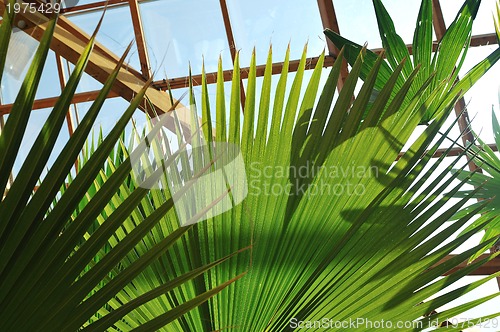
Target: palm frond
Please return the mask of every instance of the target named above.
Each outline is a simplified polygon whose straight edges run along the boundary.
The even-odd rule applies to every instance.
[[[491,68],[498,60],[500,56],[500,48],[495,49],[485,61],[472,68],[460,81],[456,79],[466,56],[472,33],[472,25],[480,5],[481,0],[466,0],[457,15],[444,34],[438,44],[435,52],[433,51],[432,0],[422,0],[413,39],[413,61],[410,61],[410,54],[401,37],[397,34],[392,20],[385,8],[381,0],[373,0],[376,15],[380,34],[387,59],[382,66],[374,88],[374,96],[380,91],[398,64],[404,59],[408,60],[403,69],[403,75],[399,78],[396,87],[401,87],[404,81],[416,66],[421,68],[416,81],[420,84],[432,76],[431,87],[435,88],[446,81],[449,82],[442,86],[444,96],[459,94],[463,96],[479,78]],[[345,55],[348,62],[352,65],[362,48],[359,44],[346,39],[332,31],[327,29],[324,34],[339,48],[346,47]],[[436,117],[437,113],[442,106],[440,104],[449,102],[445,97],[435,99],[434,104],[430,105],[421,123],[426,124]],[[368,50],[360,78],[365,79],[376,60],[377,55]],[[407,104],[417,91],[412,87],[403,105]]]
[[[491,254],[441,279],[442,275],[495,242],[493,237],[440,264],[441,260],[491,223],[494,216],[486,214],[461,232],[492,200],[486,200],[457,216],[471,199],[483,193],[484,183],[457,200],[452,200],[478,174],[465,172],[459,158],[468,153],[482,155],[471,146],[448,165],[445,155],[431,159],[452,128],[438,136],[455,103],[499,58],[497,49],[459,81],[455,79],[469,41],[471,23],[480,2],[467,0],[441,42],[437,55],[432,55],[431,1],[423,0],[415,36],[415,60],[411,62],[381,1],[373,0],[388,60],[327,31],[342,50],[321,87],[324,53],[309,78],[305,75],[306,47],[292,82],[288,82],[289,51],[274,89],[270,49],[261,89],[257,88],[255,51],[250,63],[245,103],[242,111],[239,56],[235,59],[229,106],[225,104],[222,65],[218,68],[215,108],[210,103],[206,74],[202,74],[201,103],[189,87],[190,137],[187,142],[174,110],[177,133],[166,133],[162,117],[149,119],[144,133],[134,129],[128,138],[124,133],[148,86],[132,101],[108,136],[94,135],[91,128],[116,75],[119,65],[35,193],[31,193],[54,144],[36,144],[28,159],[0,204],[0,306],[0,330],[122,331],[131,330],[198,331],[238,330],[245,331],[281,331],[293,329],[298,322],[317,322],[325,318],[340,323],[351,320],[405,322],[420,331],[500,295],[496,293],[440,312],[435,311],[492,279],[496,274],[432,298],[498,254]],[[50,36],[48,32],[23,87],[26,97],[21,95],[0,137],[0,174],[10,174],[27,121]],[[92,48],[89,44],[42,134],[52,143]],[[343,55],[353,67],[340,92],[336,93]],[[418,124],[429,124],[400,159],[396,159]],[[78,172],[71,176],[71,168],[78,157]],[[2,24],[2,38],[10,33]],[[0,63],[5,49],[0,42]],[[364,81],[354,97],[360,77]]]
[[[457,256],[452,262],[435,265],[491,221],[485,220],[442,247],[443,241],[458,233],[487,202],[453,223],[448,222],[480,189],[456,202],[449,208],[444,207],[468,180],[456,181],[464,171],[450,174],[460,157],[442,171],[436,171],[445,165],[445,156],[432,163],[430,159],[446,136],[431,145],[460,95],[451,92],[443,97],[443,87],[450,86],[451,75],[439,85],[433,84],[434,76],[419,81],[420,66],[416,68],[403,79],[406,61],[399,62],[374,100],[371,94],[385,62],[380,56],[365,78],[359,94],[352,103],[353,91],[367,61],[363,50],[356,60],[341,92],[334,99],[341,61],[335,62],[315,106],[323,55],[313,71],[301,102],[299,96],[305,69],[303,56],[287,99],[285,93],[286,65],[279,81],[273,110],[267,101],[272,75],[264,75],[259,110],[255,109],[255,61],[251,61],[243,123],[239,125],[239,107],[230,108],[229,136],[225,142],[240,145],[248,183],[248,194],[244,201],[229,211],[209,217],[195,225],[183,252],[196,251],[195,259],[183,255],[178,261],[208,262],[213,256],[226,255],[241,247],[252,246],[249,252],[239,256],[232,264],[216,267],[210,271],[203,285],[207,289],[248,267],[248,274],[239,282],[230,286],[200,308],[206,320],[205,330],[234,329],[248,331],[280,331],[289,329],[294,321],[320,321],[324,316],[339,322],[363,318],[374,321],[384,320],[413,322],[420,329],[434,321],[443,322],[443,314],[431,314],[434,310],[474,289],[489,278],[458,291],[452,291],[435,300],[427,301],[433,294],[467,275],[473,266],[460,270],[443,279],[438,278],[474,253],[493,243],[489,240]],[[411,134],[433,105],[439,105],[433,121],[400,160],[394,161]],[[458,314],[491,298],[487,297],[470,304],[458,305],[446,314]],[[219,105],[214,132],[224,132],[225,114]],[[208,112],[204,111],[201,123],[209,123]],[[235,83],[231,96],[237,96],[239,87]],[[495,258],[491,256],[473,267]],[[210,146],[211,136],[204,144]]]

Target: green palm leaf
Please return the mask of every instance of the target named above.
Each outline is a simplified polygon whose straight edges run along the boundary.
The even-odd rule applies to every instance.
[[[280,331],[290,329],[291,320],[319,320],[326,317],[339,321],[358,318],[421,321],[421,330],[427,322],[442,321],[445,315],[429,314],[444,304],[474,289],[489,278],[460,290],[450,292],[433,301],[425,301],[433,294],[463,277],[493,256],[440,280],[439,276],[493,242],[489,240],[457,256],[453,262],[433,266],[491,221],[487,218],[437,251],[433,249],[468,223],[473,214],[484,208],[488,201],[453,223],[448,223],[472,195],[465,197],[443,212],[444,207],[466,182],[466,178],[450,189],[450,184],[465,172],[449,173],[456,161],[444,171],[436,173],[436,168],[444,163],[444,157],[435,162],[429,170],[423,171],[444,137],[431,147],[432,141],[463,91],[496,62],[498,51],[475,67],[462,82],[454,83],[454,67],[442,61],[447,57],[459,57],[455,48],[444,42],[440,55],[432,60],[428,45],[423,45],[419,57],[430,63],[413,66],[394,51],[392,65],[362,49],[348,56],[353,69],[338,97],[333,99],[341,62],[336,62],[320,95],[318,104],[314,105],[322,58],[307,84],[302,103],[298,98],[303,79],[304,61],[300,63],[288,97],[284,93],[287,59],[277,87],[274,108],[265,99],[273,77],[265,74],[259,109],[255,109],[253,61],[249,68],[248,94],[241,127],[237,101],[230,109],[229,142],[240,144],[250,185],[247,198],[232,210],[197,224],[186,248],[199,247],[199,254],[206,263],[214,253],[229,253],[240,247],[253,245],[248,255],[240,255],[234,264],[213,269],[205,281],[206,288],[249,266],[249,273],[238,283],[230,286],[207,303],[203,310],[211,320],[206,330]],[[394,164],[397,155],[417,125],[431,120],[430,125],[402,159]],[[422,28],[417,39],[429,40],[429,6],[423,6],[420,17]],[[362,189],[359,194],[314,193],[321,186],[325,188]],[[465,5],[455,25],[459,26],[473,16],[477,8]],[[452,27],[447,38],[465,44],[468,37],[458,27]],[[499,294],[460,306],[446,313],[456,315]],[[226,117],[221,107],[222,101],[217,101],[219,106],[215,121],[218,133]],[[351,98],[359,75],[365,82],[352,105]],[[315,166],[318,170],[300,175],[293,170]],[[239,98],[239,84],[233,84],[232,97]],[[363,177],[352,171],[352,165],[362,170]],[[261,129],[271,118],[268,133]],[[352,43],[343,52],[352,52]],[[383,8],[379,8],[379,16],[384,16]],[[273,194],[271,188],[282,190]],[[217,90],[223,90],[219,81]],[[183,256],[179,261],[191,259]],[[392,29],[390,23],[384,29]]]
[[[334,98],[341,61],[335,62],[316,106],[314,104],[322,61],[322,56],[307,85],[302,102],[298,98],[304,72],[303,61],[292,85],[288,99],[284,95],[284,76],[280,76],[274,110],[266,100],[266,90],[272,79],[271,75],[265,75],[260,106],[256,111],[253,90],[255,61],[250,64],[247,100],[241,134],[230,136],[227,141],[239,143],[246,168],[249,194],[241,204],[228,211],[196,224],[184,248],[197,251],[195,260],[187,256],[177,258],[179,262],[201,260],[208,263],[214,254],[225,255],[239,248],[251,245],[251,251],[240,256],[231,264],[215,267],[203,282],[207,289],[246,268],[249,273],[240,281],[215,296],[200,311],[205,319],[204,330],[281,331],[289,329],[294,321],[320,321],[324,316],[340,322],[358,318],[413,322],[418,330],[435,321],[443,322],[445,315],[428,313],[474,289],[489,278],[458,291],[452,291],[433,301],[425,301],[438,291],[462,278],[494,256],[439,280],[442,274],[493,242],[489,240],[457,256],[452,262],[434,266],[491,221],[485,219],[448,244],[435,250],[442,242],[457,233],[488,201],[453,223],[448,223],[480,188],[448,208],[443,208],[468,180],[452,185],[464,171],[449,175],[459,158],[443,171],[436,170],[446,162],[443,155],[427,170],[431,157],[445,139],[445,135],[431,145],[460,95],[449,96],[437,103],[449,81],[434,86],[432,76],[426,80],[418,80],[420,68],[416,68],[401,81],[406,61],[398,65],[371,104],[372,90],[382,69],[383,57],[378,57],[353,104],[351,98],[365,60],[363,51],[356,61],[342,91]],[[399,161],[393,162],[412,132],[432,105],[440,105],[433,121]],[[447,313],[456,315],[491,298],[487,297],[470,304],[459,305]],[[230,126],[237,126],[239,107],[230,109]],[[268,134],[258,128],[270,117],[271,121]],[[215,117],[226,116],[220,109]],[[225,123],[216,117],[215,124]],[[309,172],[297,172],[308,167]]]

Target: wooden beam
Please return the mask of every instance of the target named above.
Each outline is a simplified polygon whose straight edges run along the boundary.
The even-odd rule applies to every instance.
[[[446,31],[446,26],[444,21],[444,17],[442,12],[439,0],[434,0],[432,1],[433,9],[433,24],[436,36],[438,40],[441,40],[444,35]]]
[[[73,97],[72,102],[73,104],[86,102],[90,101],[94,101],[97,97],[100,91],[90,91],[92,92],[76,93]],[[52,98],[47,98],[35,100],[32,110],[36,110],[53,107],[59,98],[60,97],[50,97]],[[0,115],[10,114],[13,104],[7,104],[5,105],[0,105]],[[112,92],[107,96],[110,98],[119,97],[118,93]]]
[[[79,5],[68,8],[63,8],[61,11],[62,14],[70,13],[74,13],[78,12],[79,13],[83,12],[103,9],[105,7],[112,7],[120,5],[124,5],[128,3],[128,0],[110,0],[106,1],[100,1],[87,4]]]
[[[230,19],[226,1],[224,0],[220,0],[219,2],[224,25],[226,33],[226,37],[228,42],[233,63],[236,57],[237,50],[231,23],[230,24]]]
[[[496,257],[468,274],[469,275],[490,275],[500,271],[500,257]],[[449,275],[455,272],[468,266],[467,261],[464,261],[456,267],[446,272],[443,276]],[[436,266],[445,262],[457,256],[455,255],[448,255],[437,263]],[[486,258],[490,255],[484,254],[477,259],[480,260]]]
[[[147,53],[147,49],[145,39],[142,25],[142,21],[138,4],[136,0],[129,0],[129,4],[131,15],[134,33],[136,43],[140,62],[142,75],[144,79],[149,79],[151,75],[150,71],[151,69],[149,62],[149,58]]]
[[[158,89],[167,90],[167,85],[170,84],[171,89],[185,88],[189,86],[188,76],[184,77],[179,77],[166,80],[167,79],[160,80],[153,82],[153,86]],[[492,44],[496,44],[496,34],[485,34],[472,37],[471,46],[479,46]],[[320,57],[312,57],[307,60],[306,69],[313,69]],[[213,72],[211,73],[207,73],[207,84],[216,83],[217,72]],[[280,63],[273,63],[273,68],[272,70],[273,74],[277,74],[281,73],[283,63],[279,62]],[[298,68],[299,60],[291,60],[289,67],[289,72],[295,72]],[[324,68],[333,66],[335,56],[327,56],[325,59]],[[230,81],[232,78],[232,70],[226,70],[224,73],[224,81]],[[193,75],[193,85],[196,86],[201,84],[201,75]],[[265,65],[259,65],[257,68],[257,77],[265,75],[264,74]],[[249,68],[247,67],[241,69],[242,79],[247,78]],[[379,55],[383,50],[381,47],[376,49],[370,49]],[[408,47],[410,54],[412,54],[412,45],[410,44],[406,46]],[[434,42],[435,51],[437,48],[437,42]]]
[[[63,15],[59,19],[52,38],[51,49],[72,63],[76,62],[90,39],[88,35],[70,22]],[[94,50],[90,56],[88,64],[85,71],[90,75],[103,84],[117,65],[117,56],[106,50],[106,48],[97,42]],[[116,81],[113,87],[113,92],[128,100],[132,100],[135,95],[142,89],[146,82],[143,77],[139,77],[124,65],[120,70]],[[141,104],[139,108],[152,116],[168,112],[172,106],[170,99],[166,93],[152,88],[148,88],[145,99]],[[24,20],[27,26],[23,31],[39,41],[45,30],[48,23],[48,18],[38,12],[34,13],[26,12],[22,12],[16,15],[16,20]],[[186,137],[190,137],[190,115],[185,107],[178,107],[177,114]],[[176,130],[173,115],[171,119],[166,123],[166,127],[172,131]],[[0,15],[5,10],[4,0],[0,0]]]
[[[63,91],[66,85],[66,78],[65,73],[63,68],[64,64],[64,60],[58,55],[56,53],[56,60],[57,68],[60,84],[61,91]],[[74,130],[76,127],[76,121],[75,121],[71,111],[71,104],[68,108],[66,115],[66,123],[68,128],[69,136],[71,136],[74,134]],[[79,169],[78,164],[79,160],[77,159],[74,164],[75,168],[75,173],[78,173]]]
[[[234,65],[236,57],[237,52],[236,45],[233,32],[229,14],[227,6],[226,0],[219,0],[221,12],[226,33],[226,36],[229,46],[233,64]],[[246,100],[245,90],[243,82],[243,77],[240,78],[240,101],[243,112]]]
[[[173,79],[156,81],[153,83],[153,87],[163,90],[167,90],[169,84],[172,90],[189,86],[189,76],[185,77],[175,78]],[[216,83],[217,76],[217,72],[206,73],[207,84]],[[317,63],[319,58],[317,57],[307,59],[306,64],[306,69],[313,69]],[[283,66],[283,62],[272,64],[272,74],[277,74],[281,73]],[[289,62],[289,71],[292,72],[297,71],[300,60],[293,60]],[[223,73],[224,81],[228,81],[232,80],[232,76],[233,70],[225,70]],[[248,78],[249,68],[245,67],[240,69],[241,80]],[[325,67],[332,67],[334,60],[332,56],[326,56],[324,64]],[[194,87],[201,84],[201,75],[194,75],[192,78]],[[260,65],[256,67],[257,77],[264,75],[265,65]]]
[[[320,15],[324,29],[328,28],[340,34],[340,31],[336,15],[333,4],[333,0],[317,0]],[[330,39],[326,38],[328,50],[330,55],[338,56],[339,50],[333,43]]]
[[[471,40],[470,47],[475,47],[491,45],[497,44],[497,38],[495,33],[488,33],[490,34],[485,34],[473,36],[472,35]],[[412,44],[407,44],[406,47],[407,47],[410,54],[413,54]],[[438,41],[434,41],[433,44],[433,52],[437,51]],[[377,49],[372,49],[372,51],[378,54],[384,49],[382,48],[375,48]]]
[[[76,38],[80,40],[84,45],[87,45],[90,39],[90,36],[82,30],[75,24],[67,18],[63,16],[59,16],[58,25],[70,33]],[[94,46],[94,50],[98,52],[105,57],[114,63],[118,63],[120,57],[116,55],[111,51],[103,45],[98,42],[96,42]],[[127,71],[132,74],[140,80],[144,80],[141,73],[134,68],[127,65],[123,65],[125,66]]]
[[[324,29],[330,29],[336,33],[340,34],[340,30],[333,3],[333,0],[317,0],[320,15]],[[340,76],[339,78],[337,88],[340,91],[342,88],[344,83],[347,78],[349,72],[348,70],[347,61],[343,58],[342,63]],[[325,37],[327,41],[327,45],[329,52],[331,56],[337,57],[340,51],[329,39]]]
[[[475,35],[471,37],[471,41],[470,46],[473,47],[483,46],[499,44],[498,43],[497,37],[495,33],[489,33],[487,34]]]

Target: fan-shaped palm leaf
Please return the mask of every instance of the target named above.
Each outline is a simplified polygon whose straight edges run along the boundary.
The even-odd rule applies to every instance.
[[[288,96],[285,95],[288,63],[287,57],[274,96],[274,105],[270,106],[271,68],[269,59],[258,104],[256,97],[255,56],[250,66],[245,108],[240,121],[238,77],[234,75],[229,116],[219,100],[216,107],[215,135],[204,129],[206,150],[199,150],[202,158],[218,140],[240,146],[248,183],[248,195],[244,201],[231,210],[198,223],[185,246],[198,251],[195,261],[207,262],[214,256],[224,255],[250,245],[252,249],[227,265],[212,269],[202,284],[200,292],[247,268],[249,273],[239,282],[230,286],[198,309],[205,317],[204,330],[280,331],[301,327],[312,330],[319,328],[303,322],[321,322],[324,318],[332,329],[345,330],[343,323],[359,319],[372,322],[389,321],[393,328],[399,320],[419,330],[442,322],[499,294],[461,305],[437,315],[434,310],[494,278],[497,274],[429,301],[425,300],[496,256],[490,256],[444,278],[439,277],[480,249],[484,250],[492,241],[487,241],[439,265],[435,265],[484,226],[479,224],[442,247],[441,243],[459,231],[486,202],[475,211],[452,223],[452,217],[471,197],[465,197],[447,210],[444,206],[466,181],[450,186],[460,173],[448,174],[458,160],[441,172],[436,171],[444,161],[444,156],[425,169],[444,137],[431,144],[460,95],[453,90],[443,95],[448,79],[435,87],[433,76],[421,83],[417,83],[418,67],[409,74],[401,87],[396,87],[405,66],[404,60],[398,65],[372,103],[370,99],[384,60],[380,56],[367,75],[358,95],[351,103],[356,84],[366,58],[363,51],[358,57],[341,92],[334,98],[340,70],[340,60],[335,63],[315,106],[324,56],[319,61],[309,81],[301,103],[299,98],[305,67],[305,51]],[[394,161],[412,132],[425,116],[431,106],[436,108],[435,117],[424,132],[399,161]],[[213,124],[207,101],[207,85],[202,81],[202,124]],[[484,69],[480,63],[468,75],[472,78]],[[223,96],[223,83],[218,81],[216,96]],[[370,330],[369,326],[361,324],[357,328]],[[191,259],[182,256],[178,262]],[[228,116],[229,128],[224,127]]]

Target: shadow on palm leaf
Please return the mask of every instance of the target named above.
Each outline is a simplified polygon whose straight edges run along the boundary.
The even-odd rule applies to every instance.
[[[379,152],[374,149],[378,148],[384,150],[383,156],[392,155],[394,160],[404,144],[405,138],[394,134],[395,125],[399,125],[398,131],[411,126],[410,117],[416,117],[419,113],[413,113],[415,106],[400,110],[404,99],[413,84],[413,80],[419,69],[414,70],[401,89],[396,90],[394,86],[406,61],[402,61],[373,103],[369,102],[373,96],[375,81],[383,61],[383,55],[379,57],[363,85],[357,97],[353,101],[353,96],[357,83],[357,78],[361,71],[365,50],[363,49],[354,64],[351,74],[340,92],[332,111],[331,106],[335,92],[334,88],[324,89],[313,114],[312,108],[307,108],[300,112],[291,143],[290,170],[290,181],[293,193],[299,188],[309,188],[313,183],[317,174],[328,176],[337,173],[334,177],[344,186],[356,188],[376,171],[376,177],[380,176],[384,177],[389,166],[379,169],[377,165],[371,164],[370,156],[376,157]],[[290,220],[300,202],[302,195],[296,195],[287,202],[287,220]],[[325,86],[336,86],[331,83],[338,79],[338,70],[341,62],[337,61],[329,76]],[[367,150],[367,154],[360,158],[359,149]],[[304,177],[298,171],[304,168],[309,170]],[[427,89],[426,85],[416,87],[423,92]],[[410,121],[401,122],[401,118],[405,118]],[[372,134],[372,140],[366,139]],[[359,191],[355,195],[360,195]]]

